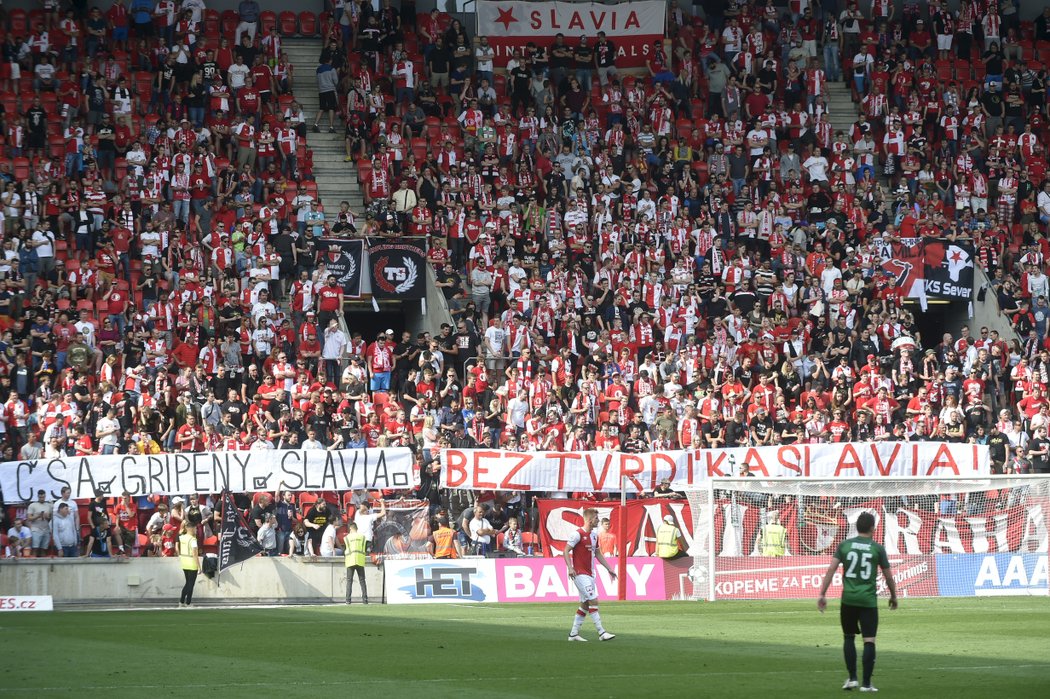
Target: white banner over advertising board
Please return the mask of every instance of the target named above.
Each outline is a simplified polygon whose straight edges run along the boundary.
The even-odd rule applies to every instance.
[[[609,5],[590,2],[507,2],[480,0],[477,4],[477,30],[479,36],[487,36],[496,54],[496,66],[505,66],[512,49],[523,49],[530,41],[537,46],[550,46],[559,32],[566,37],[566,44],[571,48],[577,46],[579,37],[587,36],[591,47],[596,43],[598,32],[604,32],[617,50],[616,67],[642,67],[651,54],[653,42],[664,38],[666,4],[661,0],[646,0]]]
[[[233,492],[244,492],[274,490],[280,486],[287,491],[413,488],[418,482],[411,451],[406,448],[343,450],[274,450],[146,455],[118,455],[74,457],[0,463],[0,485],[5,503],[23,502],[34,498],[37,490],[44,489],[49,499],[58,499],[62,487],[70,486],[73,499],[94,497],[97,491],[113,497],[126,490],[133,496],[218,492],[227,489]]]
[[[443,452],[442,485],[448,488],[490,490],[619,492],[624,477],[629,491],[640,492],[652,490],[664,478],[670,478],[672,488],[679,490],[693,488],[711,478],[739,475],[739,467],[746,463],[755,477],[888,478],[927,476],[984,476],[990,473],[989,451],[986,446],[937,442],[859,442],[660,452],[637,454],[613,452],[518,452],[498,450],[468,450],[448,449]]]

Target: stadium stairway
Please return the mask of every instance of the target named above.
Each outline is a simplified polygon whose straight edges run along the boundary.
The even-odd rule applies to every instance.
[[[340,201],[349,200],[352,209],[360,215],[363,209],[362,189],[358,186],[354,163],[344,163],[344,127],[337,116],[336,133],[329,133],[326,128],[320,133],[314,133],[312,127],[308,129],[307,142],[313,153],[313,171],[318,191],[318,197],[329,218],[338,210]],[[307,118],[307,125],[311,127],[317,116],[319,102],[315,75],[322,46],[318,38],[285,38],[283,44],[293,68],[295,96],[302,106]]]
[[[828,81],[827,86],[827,92],[829,116],[834,132],[843,131],[848,134],[851,127],[857,119],[857,107],[853,102],[851,89],[841,81],[833,82]]]

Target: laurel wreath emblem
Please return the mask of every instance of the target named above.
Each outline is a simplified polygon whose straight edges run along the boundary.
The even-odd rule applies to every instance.
[[[396,293],[405,293],[413,288],[418,278],[419,272],[416,264],[410,257],[402,257],[407,271],[407,275],[406,279],[395,287]]]

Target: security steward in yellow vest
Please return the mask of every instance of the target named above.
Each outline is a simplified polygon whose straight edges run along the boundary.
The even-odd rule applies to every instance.
[[[353,578],[356,573],[360,582],[362,599],[364,604],[369,604],[365,576],[366,550],[367,541],[364,535],[358,532],[358,526],[352,522],[348,524],[348,532],[344,539],[344,557],[346,569],[346,597],[345,602],[348,606],[352,602]]]
[[[449,527],[447,519],[443,517],[437,519],[438,528],[432,532],[431,539],[431,551],[434,557],[438,559],[453,559],[458,557],[456,546],[456,534],[454,530]]]
[[[786,535],[786,529],[779,521],[779,513],[773,511],[769,516],[767,524],[763,527],[760,541],[761,547],[761,555],[765,557],[782,557],[785,555]]]
[[[663,522],[657,530],[657,556],[666,560],[671,560],[679,558],[687,554],[681,550],[680,544],[681,538],[681,532],[674,523],[674,517],[671,515],[666,515]]]

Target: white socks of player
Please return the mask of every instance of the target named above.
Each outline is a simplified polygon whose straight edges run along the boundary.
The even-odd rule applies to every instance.
[[[587,613],[584,609],[580,608],[575,612],[571,635],[578,635],[583,622],[586,617]]]
[[[599,612],[597,607],[589,608],[589,614],[600,636],[606,633],[604,628],[603,628]]]
[[[597,607],[589,607],[585,609],[581,607],[576,610],[570,637],[577,636],[585,619],[589,614],[598,632],[600,637],[608,634],[602,626],[601,618]]]

